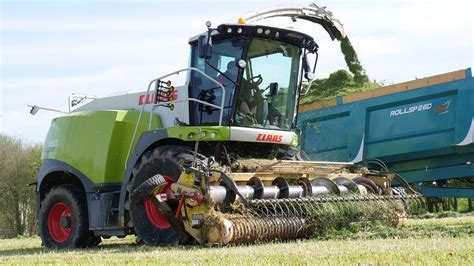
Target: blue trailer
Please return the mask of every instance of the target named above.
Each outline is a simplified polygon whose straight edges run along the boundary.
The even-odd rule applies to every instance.
[[[463,182],[474,185],[474,81],[471,68],[443,74],[331,99],[321,102],[301,106],[298,125],[301,130],[302,148],[311,160],[315,160],[360,162],[367,158],[377,158],[386,163],[390,170],[397,172],[410,183],[418,186],[425,196],[434,197],[474,198],[474,186],[446,186],[446,180],[462,178]]]

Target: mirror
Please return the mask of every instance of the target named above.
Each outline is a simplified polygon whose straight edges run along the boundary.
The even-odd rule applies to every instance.
[[[278,93],[278,91],[279,87],[277,82],[272,82],[274,83],[270,83],[270,96],[272,96],[272,97],[277,95]]]
[[[313,71],[312,73],[311,68],[308,61],[307,55],[306,54],[303,58],[302,66],[303,68],[304,73],[304,77],[309,81],[313,80],[314,76]]]
[[[245,60],[241,59],[240,59],[237,64],[240,68],[244,69],[247,65],[247,62]]]
[[[39,109],[40,108],[36,105],[32,105],[34,106],[31,106],[30,114],[32,115],[36,115],[38,113]]]
[[[201,35],[198,39],[198,46],[199,58],[201,58],[210,59],[212,56],[212,40],[205,35]]]

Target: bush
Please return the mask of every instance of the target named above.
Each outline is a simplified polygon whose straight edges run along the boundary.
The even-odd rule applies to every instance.
[[[0,238],[12,238],[21,235],[30,236],[37,233],[36,217],[35,196],[34,186],[28,187],[26,185],[34,182],[41,162],[40,160],[41,148],[39,145],[31,145],[12,137],[0,134],[0,193],[1,197],[0,202]]]

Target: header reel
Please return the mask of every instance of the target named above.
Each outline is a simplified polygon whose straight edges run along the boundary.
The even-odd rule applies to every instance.
[[[187,234],[203,245],[221,245],[267,241],[278,239],[282,240],[309,237],[319,232],[333,223],[338,224],[353,222],[378,220],[395,226],[401,223],[408,215],[408,202],[418,198],[418,193],[406,194],[407,190],[390,188],[390,182],[394,176],[359,168],[354,172],[349,171],[350,163],[338,163],[262,160],[240,161],[242,168],[254,170],[250,172],[231,172],[224,167],[198,159],[194,161],[180,162],[183,167],[179,179],[170,186],[174,196],[174,200],[178,202],[176,210],[169,210],[165,217],[173,217],[169,224],[175,224],[176,230],[184,238]],[[160,190],[165,184],[159,187],[150,188],[146,195],[153,198],[158,209],[162,210],[167,201],[163,201]],[[137,188],[132,195],[142,192]]]

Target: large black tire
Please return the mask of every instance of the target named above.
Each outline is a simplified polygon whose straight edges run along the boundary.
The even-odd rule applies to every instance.
[[[101,241],[101,237],[96,237],[92,231],[89,231],[89,227],[87,201],[83,192],[75,186],[69,185],[54,187],[48,192],[41,204],[39,215],[39,219],[40,235],[44,246],[51,248],[83,248],[97,246]]]
[[[127,188],[130,195],[142,184],[158,174],[169,178],[176,182],[181,173],[181,164],[194,158],[191,151],[188,147],[173,145],[165,145],[153,149],[143,154],[132,171],[132,178]],[[156,245],[163,246],[177,245],[179,242],[179,236],[171,226],[167,228],[159,228],[151,222],[146,212],[144,202],[137,202],[129,197],[128,202],[130,217],[129,227],[132,227],[137,237],[137,242],[147,245],[156,246]],[[166,201],[172,210],[177,209],[178,201]]]

